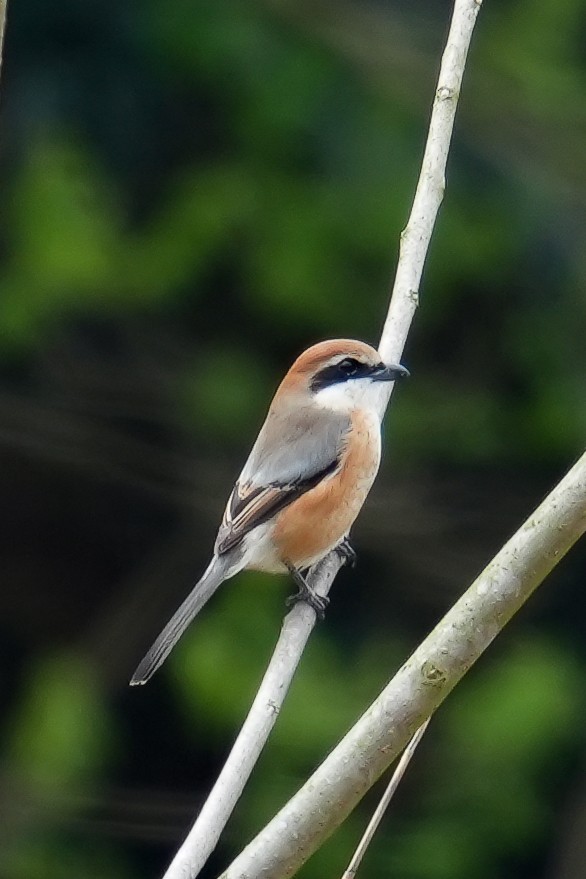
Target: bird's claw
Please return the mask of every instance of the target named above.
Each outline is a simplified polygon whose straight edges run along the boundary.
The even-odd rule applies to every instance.
[[[300,586],[297,592],[286,598],[286,604],[288,608],[301,601],[306,603],[313,608],[319,620],[323,620],[325,616],[325,611],[330,602],[328,596],[320,596],[305,583],[304,587]]]
[[[344,538],[335,548],[335,550],[341,559],[342,563],[351,567],[355,567],[357,562],[357,555],[348,538]]]

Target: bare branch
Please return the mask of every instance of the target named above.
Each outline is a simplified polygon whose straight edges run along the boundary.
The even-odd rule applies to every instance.
[[[279,639],[264,677],[244,724],[213,788],[189,833],[166,872],[164,879],[185,879],[197,876],[213,850],[237,802],[278,716],[305,646],[316,621],[315,611],[306,603],[298,602],[285,618]],[[342,563],[336,554],[331,554],[318,565],[320,593],[325,596]]]
[[[417,305],[420,279],[437,212],[443,196],[445,168],[468,47],[481,0],[455,0],[453,17],[441,66],[421,173],[410,218],[401,238],[400,254],[393,294],[380,345],[381,355],[388,361],[400,358]],[[315,623],[314,610],[299,603],[286,617],[277,646],[260,689],[233,749],[221,774],[194,825],[163,879],[194,879],[213,850],[269,735],[300,659],[306,642]],[[310,574],[310,584],[319,595],[327,595],[340,563],[332,556]]]
[[[511,618],[586,529],[586,456],[586,452],[576,464],[495,557],[468,590],[409,659],[357,723],[298,792],[233,862],[220,879],[281,879],[294,873],[341,823],[371,786],[398,755],[414,732],[435,710]]]
[[[390,362],[399,362],[419,300],[419,286],[432,233],[445,190],[445,172],[455,117],[470,40],[482,0],[455,0],[453,17],[441,65],[422,165],[410,217],[401,237],[399,258],[392,296],[379,347],[384,359]]]
[[[7,9],[7,0],[0,0],[0,76],[3,58],[3,53],[4,37],[6,21]]]
[[[386,789],[366,829],[346,870],[341,879],[353,879],[368,847],[401,780],[429,724],[429,717],[418,729],[406,747]]]

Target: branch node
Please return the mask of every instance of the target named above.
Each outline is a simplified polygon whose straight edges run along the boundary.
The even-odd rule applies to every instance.
[[[445,86],[440,86],[436,92],[436,96],[437,100],[442,101],[452,100],[457,99],[458,95],[456,88]]]
[[[423,677],[423,684],[435,687],[441,687],[447,682],[447,674],[445,670],[437,666],[431,661],[427,661],[423,663],[421,670]]]

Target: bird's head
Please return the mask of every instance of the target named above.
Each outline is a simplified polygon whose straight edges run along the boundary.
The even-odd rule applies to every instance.
[[[288,393],[297,392],[309,397],[311,402],[319,407],[333,411],[348,413],[357,408],[379,409],[384,392],[382,384],[410,375],[406,368],[397,364],[385,364],[377,350],[360,340],[337,339],[320,342],[304,351],[293,364],[283,381],[282,388]]]

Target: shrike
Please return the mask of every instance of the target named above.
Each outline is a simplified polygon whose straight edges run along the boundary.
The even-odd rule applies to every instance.
[[[410,374],[403,366],[384,363],[376,349],[360,341],[342,339],[320,342],[303,352],[290,368],[276,392],[256,442],[230,496],[215,543],[213,557],[204,574],[161,633],[135,671],[130,684],[144,684],[162,663],[187,627],[222,582],[245,568],[276,573],[290,572],[299,590],[295,598],[308,602],[321,615],[328,601],[311,590],[302,573],[337,547],[346,559],[354,556],[347,537],[379,469],[381,449],[380,429],[385,391],[382,384]]]

